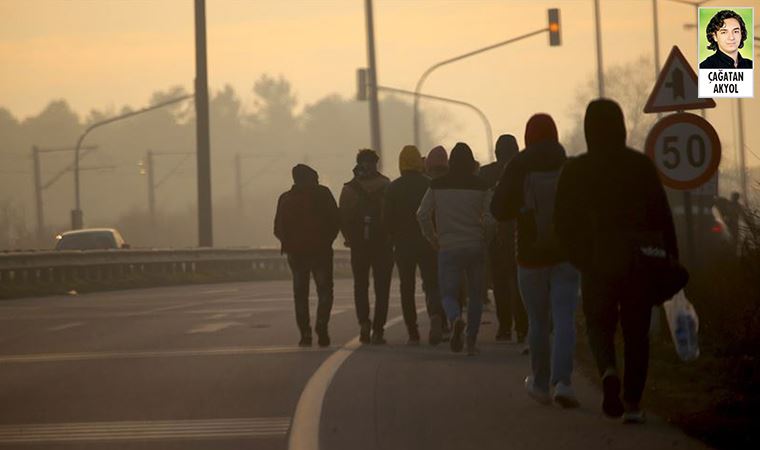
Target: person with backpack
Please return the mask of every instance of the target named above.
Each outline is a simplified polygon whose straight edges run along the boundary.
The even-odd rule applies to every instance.
[[[525,341],[528,325],[526,313],[519,292],[517,277],[517,266],[515,260],[515,232],[516,224],[514,220],[502,222],[497,222],[488,242],[488,258],[498,321],[499,325],[496,337],[496,341],[511,341],[513,322],[515,326],[517,342],[521,344]],[[498,138],[495,147],[496,161],[480,168],[479,176],[485,180],[491,189],[495,190],[507,164],[520,152],[515,136],[506,133]]]
[[[624,115],[618,104],[611,100],[599,99],[589,103],[586,112],[584,126],[588,152],[568,161],[560,177],[555,212],[556,233],[569,251],[570,262],[581,271],[583,308],[590,346],[602,381],[603,393],[602,411],[609,417],[620,418],[629,423],[642,423],[645,417],[640,405],[647,377],[649,353],[649,330],[652,305],[661,303],[678,290],[678,285],[669,288],[670,281],[657,285],[659,289],[649,290],[647,281],[670,272],[669,266],[657,266],[654,273],[646,267],[654,261],[644,255],[653,249],[664,260],[677,261],[679,255],[673,219],[665,192],[654,165],[644,154],[627,147]],[[622,403],[620,396],[621,385],[615,349],[615,337],[618,321],[622,329],[624,344],[624,374]],[[688,273],[676,271],[676,281],[685,285]],[[663,286],[671,289],[670,293],[657,293]]]
[[[382,219],[382,210],[385,193],[390,181],[387,177],[378,172],[377,167],[379,159],[377,153],[369,149],[362,149],[357,154],[353,180],[344,184],[339,200],[341,221],[341,228],[346,244],[350,249],[352,270],[354,281],[354,298],[357,317],[360,327],[360,343],[385,344],[384,329],[388,314],[390,287],[393,265],[393,249],[386,229]],[[369,283],[370,269],[372,273],[375,296],[374,320],[370,319],[369,292]]]
[[[473,173],[477,165],[471,150],[467,144],[460,142],[455,145],[450,154],[448,173],[432,181],[421,202],[417,215],[422,233],[438,253],[438,276],[443,305],[448,319],[454,324],[450,344],[452,352],[461,352],[464,346],[463,337],[465,323],[461,318],[461,307],[458,300],[463,272],[466,276],[469,298],[467,313],[466,349],[468,355],[477,355],[479,351],[476,346],[482,312],[482,303],[485,293],[485,228],[488,217],[489,192],[487,184]]]
[[[306,165],[298,164],[292,170],[294,185],[279,197],[274,223],[274,234],[281,243],[281,252],[287,254],[287,259],[292,273],[296,320],[301,336],[299,346],[312,346],[309,305],[309,292],[310,278],[312,275],[317,288],[318,304],[315,330],[318,337],[318,346],[325,347],[330,345],[328,327],[333,301],[333,253],[332,244],[339,232],[340,218],[335,199],[328,188],[319,184],[317,171]]]
[[[419,150],[414,145],[406,145],[399,154],[399,168],[401,176],[392,182],[387,189],[383,214],[384,222],[394,246],[394,252],[399,278],[402,310],[409,337],[408,343],[412,345],[420,342],[415,301],[416,267],[420,269],[430,325],[428,340],[431,345],[438,345],[442,339],[443,315],[435,262],[437,257],[436,253],[422,234],[417,221],[416,214],[422,199],[430,184],[430,179],[423,174],[424,166]]]
[[[566,160],[566,152],[559,142],[557,129],[553,119],[548,114],[536,114],[527,121],[525,133],[525,149],[512,159],[506,167],[494,194],[491,206],[492,215],[499,221],[517,219],[517,264],[519,287],[528,317],[528,340],[530,349],[532,374],[524,380],[528,394],[539,403],[550,404],[552,400],[563,407],[578,407],[578,401],[571,384],[575,343],[575,311],[578,300],[579,274],[567,260],[566,253],[560,245],[554,230],[554,207],[560,170]],[[552,326],[554,336],[551,344]]]

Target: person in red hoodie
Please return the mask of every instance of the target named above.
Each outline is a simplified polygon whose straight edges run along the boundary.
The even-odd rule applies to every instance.
[[[537,113],[528,120],[525,132],[525,149],[512,159],[506,167],[492,199],[491,214],[499,221],[517,220],[517,259],[519,288],[528,317],[528,342],[530,350],[532,374],[524,381],[529,395],[539,403],[550,404],[552,399],[562,407],[578,407],[578,402],[571,384],[575,343],[575,312],[578,301],[579,274],[569,262],[566,253],[559,243],[553,224],[554,203],[560,170],[567,159],[565,151],[558,139],[557,127],[550,115]],[[553,343],[549,343],[553,332]]]

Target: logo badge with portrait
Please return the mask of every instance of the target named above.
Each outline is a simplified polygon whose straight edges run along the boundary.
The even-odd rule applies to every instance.
[[[699,85],[698,98],[754,98],[753,88],[754,60],[754,7],[700,7],[698,11],[699,24],[698,29]]]

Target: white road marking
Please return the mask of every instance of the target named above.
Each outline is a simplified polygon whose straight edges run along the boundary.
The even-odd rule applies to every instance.
[[[206,290],[201,292],[204,294],[210,294],[229,293],[235,293],[239,292],[239,289],[235,288],[233,289],[220,289]]]
[[[182,312],[186,314],[210,314],[233,313],[248,313],[252,314],[257,313],[264,313],[275,312],[292,311],[293,307],[287,306],[289,307],[270,307],[248,308],[232,308],[210,309],[202,309],[183,311]]]
[[[157,439],[190,439],[286,436],[290,423],[290,417],[272,417],[270,418],[245,418],[189,420],[135,421],[38,424],[0,425],[0,444],[21,443],[95,441],[115,441]]]
[[[324,361],[310,379],[302,392],[296,407],[291,427],[288,446],[288,450],[319,450],[319,438],[320,422],[324,398],[334,376],[343,363],[349,358],[354,351],[362,346],[357,336],[337,350]],[[402,321],[404,316],[398,316],[386,322],[386,327],[390,327]],[[422,313],[425,308],[420,308],[417,312]]]
[[[52,332],[60,331],[80,326],[84,324],[84,322],[70,322],[72,323],[68,323],[53,327],[49,328],[48,327],[48,331],[54,331]]]
[[[142,351],[113,351],[95,352],[32,354],[10,355],[0,356],[0,364],[47,362],[96,360],[177,357],[247,355],[264,354],[279,354],[305,352],[322,352],[331,350],[317,347],[279,346],[260,346],[258,347],[229,347],[198,349]]]
[[[220,331],[230,327],[239,326],[245,325],[240,322],[216,322],[214,323],[210,323],[204,324],[197,326],[186,332],[186,334],[211,333]]]

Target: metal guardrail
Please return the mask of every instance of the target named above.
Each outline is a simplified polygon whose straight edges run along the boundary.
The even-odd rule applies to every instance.
[[[290,273],[286,258],[276,249],[231,249],[201,248],[197,249],[152,249],[43,251],[0,253],[0,296],[14,296],[13,291],[45,292],[47,287],[59,289],[62,285],[90,289],[114,287],[127,288],[134,282],[138,286],[148,284],[165,284],[200,281],[250,280],[261,279],[279,279],[288,277]],[[337,277],[350,274],[350,259],[347,250],[335,250],[334,271]]]

